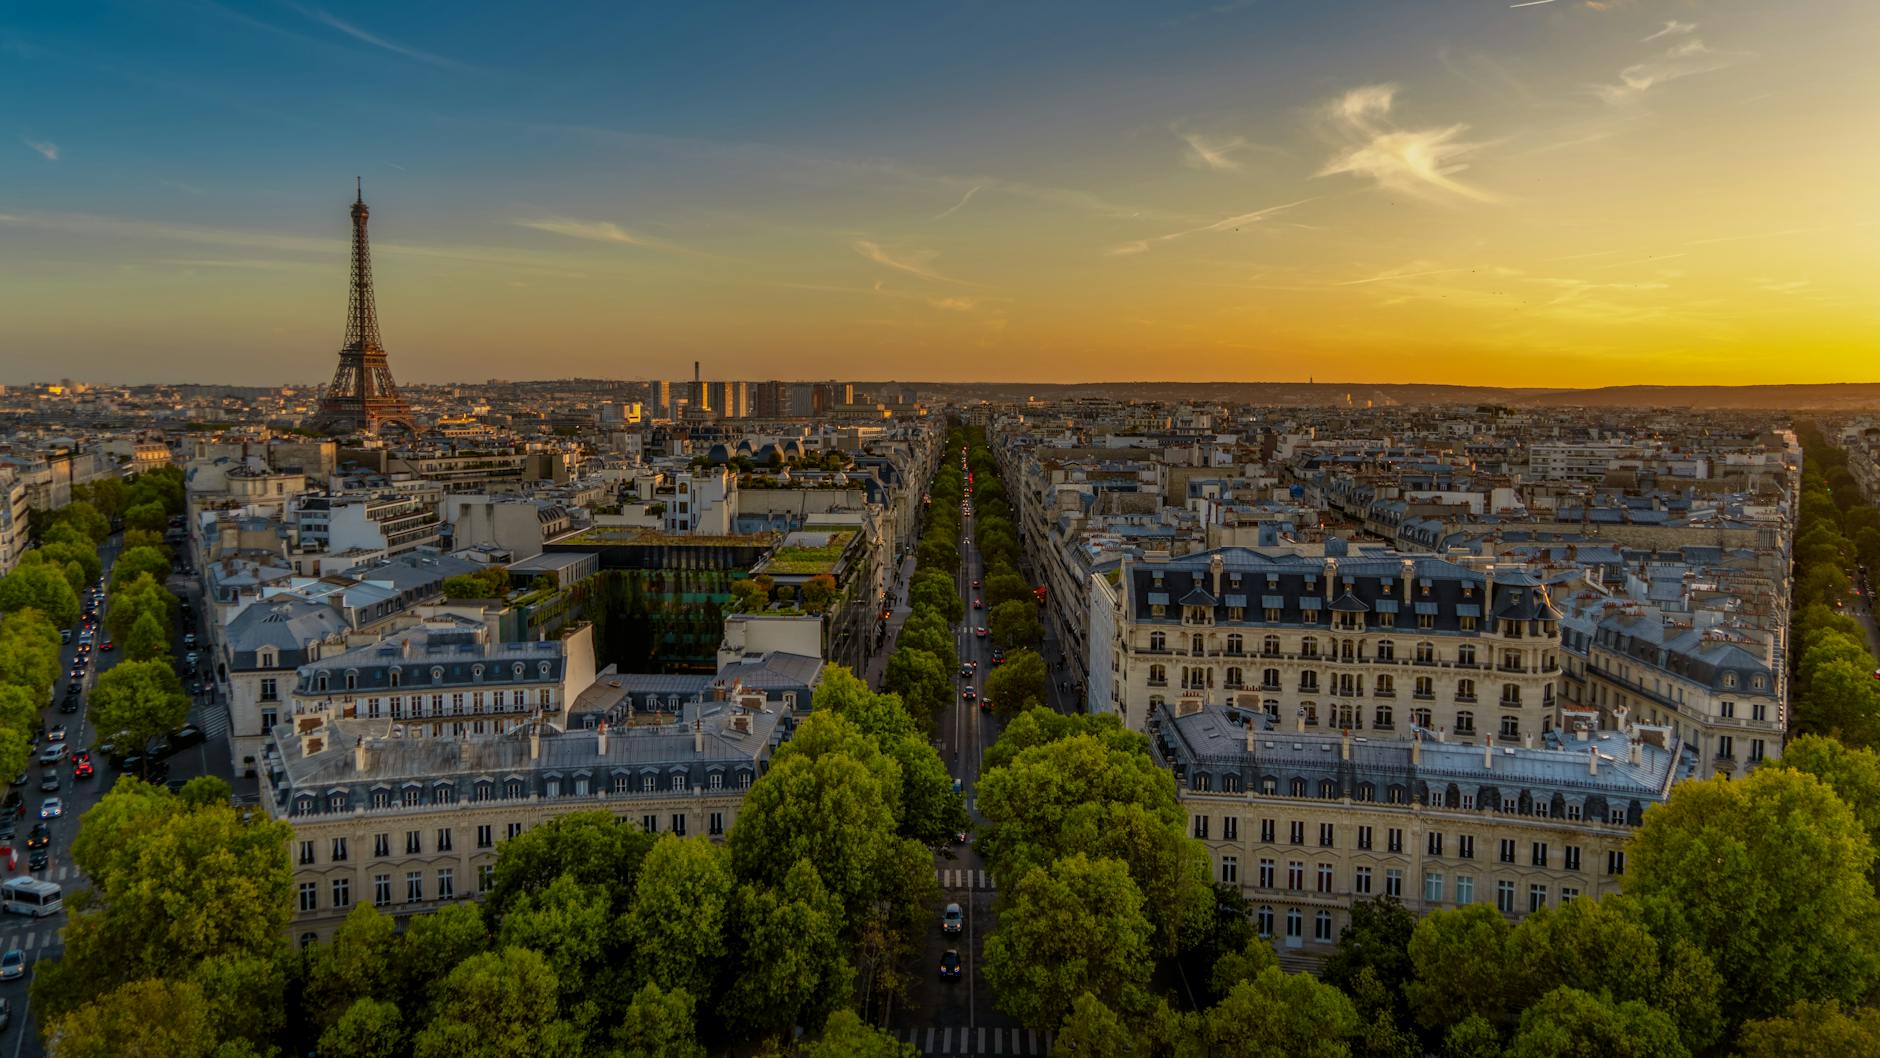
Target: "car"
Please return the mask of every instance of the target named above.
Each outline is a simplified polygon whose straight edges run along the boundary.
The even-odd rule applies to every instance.
[[[64,812],[64,807],[61,799],[57,797],[50,797],[43,801],[38,816],[43,820],[55,819],[61,817]]]
[[[37,758],[40,764],[56,764],[63,759],[67,751],[67,746],[59,741],[47,745],[44,749],[40,751]]]
[[[110,640],[106,640],[100,645],[100,650],[106,652],[114,651],[115,647],[114,641]]]
[[[962,663],[959,674],[960,678],[970,678],[975,672],[974,668],[969,663]]]
[[[34,824],[29,832],[26,843],[27,849],[44,848],[49,846],[50,838],[50,830],[46,822],[39,822]]]
[[[977,589],[981,587],[981,580],[976,578],[971,581],[971,588]]]
[[[82,645],[88,645],[93,638],[92,629],[95,622],[89,619],[87,619],[79,637]]]
[[[95,775],[95,767],[89,759],[75,761],[73,767],[73,780],[81,780],[91,778]]]
[[[993,665],[999,665],[1003,663],[1005,659],[1003,650],[995,647],[991,652],[990,658]]]
[[[55,724],[48,729],[46,737],[50,742],[61,742],[65,741],[67,733],[65,727],[61,724]]]
[[[990,713],[994,711],[993,703],[991,699],[982,697],[979,702],[979,708],[982,713]]]
[[[59,712],[63,714],[73,714],[79,711],[80,705],[79,699],[75,696],[69,696],[59,705]]]
[[[965,701],[970,702],[976,701],[977,697],[977,689],[968,685],[962,692],[962,697]]]
[[[13,948],[0,955],[0,980],[14,980],[22,978],[25,973],[25,956],[22,950]]]
[[[54,793],[58,791],[61,785],[59,773],[55,768],[44,769],[39,787],[42,792]]]
[[[183,641],[185,646],[194,646],[197,641],[197,636],[192,632],[184,634]]]
[[[988,635],[988,629],[984,626],[978,626],[975,631],[975,635],[982,638]]]
[[[973,601],[973,609],[978,610],[984,609],[983,599],[979,597],[975,597]]]
[[[67,644],[71,643],[74,635],[70,629],[61,629],[61,639],[62,643]]]
[[[201,729],[192,724],[187,724],[168,735],[167,739],[171,752],[202,743],[206,736]]]
[[[947,904],[943,912],[941,926],[943,934],[958,934],[962,932],[964,919],[962,907],[958,902]]]
[[[963,781],[957,777],[952,779],[951,783],[952,793],[963,793]]]
[[[29,871],[43,871],[49,869],[49,849],[42,848],[29,850]]]
[[[957,949],[947,949],[940,959],[939,970],[940,978],[948,980],[958,980],[961,975],[961,959]]]
[[[184,659],[186,664],[192,666],[196,665],[200,661],[200,656],[197,652],[192,650],[186,653]]]

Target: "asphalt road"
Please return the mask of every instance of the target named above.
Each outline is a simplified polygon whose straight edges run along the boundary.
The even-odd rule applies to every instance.
[[[28,817],[18,822],[20,862],[8,876],[25,875],[29,863],[22,843],[44,797],[57,796],[64,801],[64,815],[49,822],[51,835],[49,867],[32,875],[62,884],[68,897],[86,883],[70,860],[70,847],[84,813],[102,797],[118,774],[94,749],[95,776],[75,781],[69,761],[51,766],[62,782],[56,794],[38,790],[45,767],[35,761],[28,769],[28,784],[17,789],[25,801]],[[43,1052],[26,995],[37,962],[62,954],[60,934],[67,918],[63,912],[40,919],[0,915],[0,951],[18,948],[25,954],[28,965],[25,978],[0,983],[0,996],[12,1002],[12,1022],[0,1035],[0,1058],[40,1058]],[[95,746],[101,739],[89,720],[90,691],[98,677],[123,658],[122,648],[107,652],[95,646],[81,680],[80,711],[66,715],[53,706],[42,710],[42,726],[65,725],[66,741],[74,750]],[[172,782],[212,773],[229,779],[226,734],[216,734],[205,742],[177,753],[168,760]],[[73,642],[62,647],[62,674],[54,692],[55,702],[64,702],[71,669],[79,653],[76,629]],[[119,549],[120,538],[114,535],[100,549],[107,583]],[[183,665],[181,639],[185,629],[179,627],[172,636],[176,665]],[[100,646],[107,636],[102,627],[105,605],[101,604],[96,639]],[[192,718],[207,710],[206,702],[192,708]],[[171,591],[179,589],[181,578],[172,578]]]

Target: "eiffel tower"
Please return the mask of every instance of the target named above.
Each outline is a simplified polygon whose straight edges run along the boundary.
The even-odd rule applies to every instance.
[[[362,186],[356,185],[356,201],[350,208],[353,230],[350,295],[346,336],[334,378],[323,397],[313,425],[328,434],[377,433],[388,426],[415,434],[414,420],[391,375],[376,316],[367,232],[368,208],[363,201]]]

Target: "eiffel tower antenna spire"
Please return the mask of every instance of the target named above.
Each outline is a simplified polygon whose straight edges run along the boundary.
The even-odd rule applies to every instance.
[[[316,422],[323,429],[334,433],[377,432],[381,426],[399,426],[410,432],[415,426],[390,372],[377,321],[367,229],[370,210],[363,201],[362,180],[356,176],[356,198],[350,209],[353,230],[350,291],[346,332],[336,373],[321,403]]]

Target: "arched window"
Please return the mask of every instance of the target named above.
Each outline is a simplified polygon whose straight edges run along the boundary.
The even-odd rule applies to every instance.
[[[1457,686],[1457,696],[1459,701],[1475,701],[1475,680],[1465,678],[1458,681]]]
[[[443,682],[445,671],[442,666],[433,666],[430,671],[431,680],[434,684]]]
[[[1280,670],[1273,668],[1263,669],[1262,684],[1263,688],[1276,690],[1280,688],[1281,684]]]
[[[1316,638],[1311,636],[1302,638],[1300,652],[1302,657],[1309,658],[1316,658],[1318,655],[1318,642]]]
[[[1392,640],[1383,639],[1378,641],[1376,648],[1376,659],[1380,661],[1394,661],[1394,644]]]
[[[1504,705],[1518,706],[1521,702],[1521,689],[1519,684],[1513,683],[1504,683],[1501,692],[1501,700]]]
[[[1464,710],[1456,712],[1456,731],[1458,735],[1468,735],[1474,733],[1474,717],[1471,711]]]
[[[1426,707],[1418,707],[1411,710],[1411,724],[1426,729],[1432,727],[1432,711]]]
[[[1333,939],[1333,917],[1329,911],[1321,910],[1315,913],[1315,941],[1323,943],[1330,943]]]
[[[1291,938],[1301,938],[1303,931],[1303,912],[1297,908],[1289,908],[1287,912],[1286,937]]]
[[[390,686],[395,688],[400,686],[401,680],[401,670],[394,666],[390,671]]]
[[[1379,704],[1375,710],[1375,727],[1387,729],[1394,727],[1394,712],[1390,706]]]
[[[1275,912],[1271,906],[1261,906],[1256,913],[1256,923],[1258,932],[1261,937],[1270,939],[1273,935],[1275,920]]]
[[[1375,685],[1375,694],[1380,697],[1393,697],[1395,693],[1394,688],[1394,677],[1388,674],[1376,676]]]

